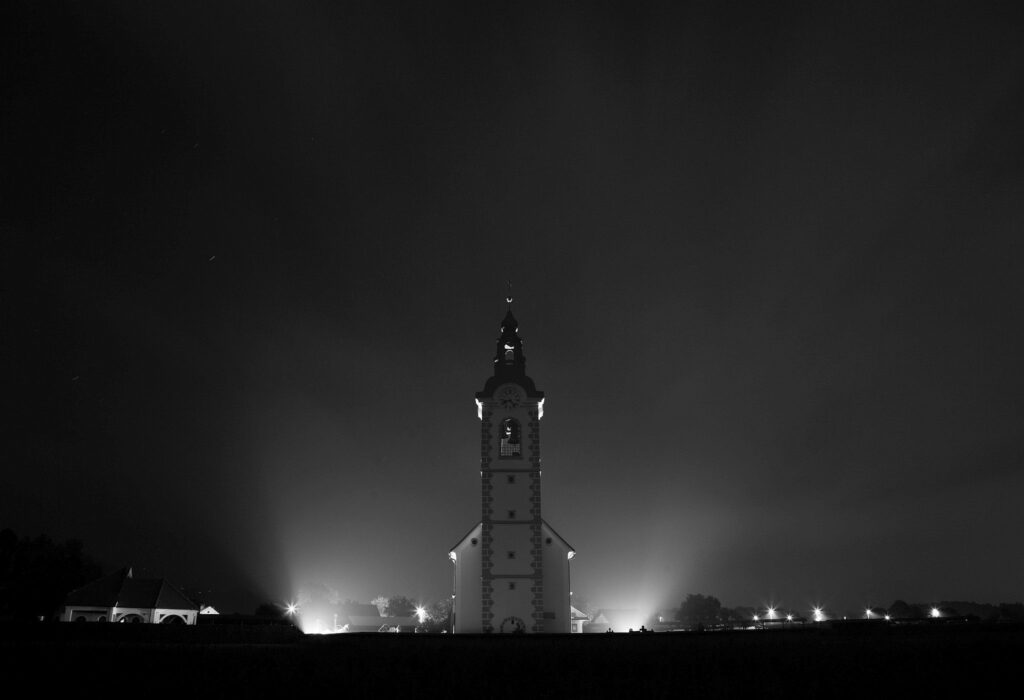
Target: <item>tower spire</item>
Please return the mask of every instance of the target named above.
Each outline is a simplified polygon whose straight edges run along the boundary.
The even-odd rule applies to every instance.
[[[522,375],[524,371],[525,361],[522,350],[522,341],[518,335],[518,324],[512,312],[513,297],[511,280],[507,280],[507,293],[505,299],[507,306],[506,314],[501,324],[494,362],[496,376],[510,377]]]

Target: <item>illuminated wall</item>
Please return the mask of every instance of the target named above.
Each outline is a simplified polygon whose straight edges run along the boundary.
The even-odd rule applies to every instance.
[[[453,621],[457,632],[482,632],[481,613],[481,538],[482,524],[478,524],[453,548],[455,573],[454,590]]]
[[[544,521],[541,528],[542,536],[543,564],[544,574],[544,631],[551,633],[569,633],[571,629],[570,596],[570,553],[574,555],[571,547]]]

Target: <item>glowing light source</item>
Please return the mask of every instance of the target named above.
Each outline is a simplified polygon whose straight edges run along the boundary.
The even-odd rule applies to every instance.
[[[930,612],[930,617],[935,618],[940,618],[941,616],[941,612],[938,607],[933,607]]]
[[[889,621],[891,620],[891,616],[889,614],[885,614],[887,615],[884,615],[884,620]]]
[[[286,607],[286,611],[288,615],[296,615],[298,607],[296,603],[289,603]]]
[[[568,560],[572,560],[576,554],[576,552],[571,550],[570,550],[567,555]]]
[[[478,419],[482,420],[482,415],[483,405],[482,403],[479,399],[475,399],[478,411]]]
[[[450,551],[449,554],[450,559],[455,563],[457,559],[457,555],[455,551]]]
[[[756,614],[754,614],[753,617],[753,621],[755,622],[759,621],[759,616]]]
[[[420,624],[424,623],[427,617],[426,609],[421,606],[417,606],[415,610],[416,615]]]
[[[822,622],[825,618],[823,610],[821,607],[814,607],[812,610],[813,614],[813,618],[815,622]]]
[[[767,617],[770,621],[776,619],[776,608],[771,606],[767,607]]]
[[[872,618],[872,610],[868,607],[865,611],[865,617],[869,619]]]
[[[543,418],[544,412],[544,403],[545,399],[541,399],[538,404],[538,419]]]
[[[786,616],[786,620],[790,622],[794,621],[793,620],[793,615],[791,614],[787,614]]]

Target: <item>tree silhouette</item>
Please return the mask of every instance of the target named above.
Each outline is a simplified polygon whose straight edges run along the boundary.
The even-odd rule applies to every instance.
[[[427,613],[426,620],[421,624],[421,629],[426,632],[439,633],[451,630],[452,601],[451,597],[445,597],[427,607]]]
[[[1018,603],[1002,603],[998,605],[1000,619],[1016,622],[1024,622],[1024,604]]]
[[[388,600],[385,610],[386,615],[390,617],[408,617],[414,615],[417,607],[416,603],[410,599],[404,596],[391,596]]]
[[[281,618],[285,616],[285,611],[281,606],[267,602],[261,604],[255,609],[254,614],[256,617],[275,618]]]
[[[919,619],[925,617],[924,611],[918,606],[909,604],[902,600],[897,600],[892,603],[888,610],[888,614],[893,618],[898,619]]]
[[[733,608],[722,608],[720,612],[720,617],[722,621],[734,624],[749,624],[753,619],[756,612],[754,608],[746,606],[738,606]]]
[[[688,594],[686,598],[681,605],[678,612],[678,621],[692,626],[714,624],[718,623],[721,612],[721,603],[716,597],[699,594]]]
[[[82,542],[74,539],[61,543],[56,543],[44,534],[34,539],[18,538],[12,530],[4,529],[0,534],[0,620],[27,620],[52,619],[58,612],[69,592],[99,578],[103,573],[100,565],[85,553]]]

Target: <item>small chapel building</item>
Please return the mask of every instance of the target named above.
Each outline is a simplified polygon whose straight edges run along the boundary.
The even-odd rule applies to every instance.
[[[69,622],[104,622],[195,625],[201,607],[190,600],[174,586],[164,579],[144,579],[134,577],[131,567],[126,567],[68,593],[60,619]]]
[[[545,398],[525,371],[525,358],[516,320],[511,311],[512,297],[507,297],[507,314],[502,322],[493,364],[495,370],[476,397],[477,414],[481,427],[481,520],[448,553],[454,565],[453,629],[457,633],[568,633],[572,631],[569,564],[576,551],[542,518],[540,428]]]

